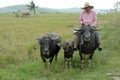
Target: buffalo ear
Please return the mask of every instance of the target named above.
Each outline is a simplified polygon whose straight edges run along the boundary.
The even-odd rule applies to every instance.
[[[57,44],[60,48],[62,45],[62,43],[57,43]]]
[[[41,43],[42,42],[42,38],[36,38],[39,43]]]
[[[72,41],[72,45],[74,46],[74,41]]]

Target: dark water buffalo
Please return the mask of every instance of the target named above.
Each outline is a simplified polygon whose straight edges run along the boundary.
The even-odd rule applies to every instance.
[[[69,40],[66,40],[66,41],[60,44],[60,45],[64,50],[64,56],[65,64],[66,68],[71,68],[72,66],[72,62],[74,49],[74,45],[73,41]]]
[[[87,66],[91,67],[92,65],[91,66],[92,61],[92,58],[96,49],[98,48],[98,46],[94,31],[98,30],[89,26],[83,26],[82,28],[77,30],[78,31],[80,31],[81,35],[79,37],[78,44],[79,42],[78,47],[79,53],[81,61],[81,68],[83,68],[84,60],[85,56],[84,58],[85,54],[89,55],[89,57],[88,61],[89,65]]]
[[[26,17],[30,16],[30,13],[28,12],[22,12],[21,15],[21,17]]]
[[[56,62],[57,60],[57,56],[60,49],[61,48],[57,45],[62,42],[61,41],[60,35],[59,37],[56,33],[55,33],[52,33],[48,34],[44,36],[41,38],[39,38],[37,39],[40,45],[40,49],[41,57],[42,59],[45,64],[45,67],[46,65],[49,69],[51,63],[52,63],[53,58],[55,57]]]

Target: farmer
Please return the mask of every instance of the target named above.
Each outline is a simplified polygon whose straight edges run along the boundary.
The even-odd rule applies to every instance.
[[[95,27],[97,23],[97,18],[96,13],[92,10],[94,7],[95,6],[91,6],[88,2],[85,2],[83,9],[82,7],[83,11],[80,16],[79,21],[82,26],[85,25],[89,25],[91,27]],[[98,50],[102,50],[102,47],[100,46],[101,42],[100,35],[98,31],[95,31],[95,33],[98,45],[99,45],[98,48]],[[75,47],[76,49],[78,42],[79,41],[75,41],[76,46]]]

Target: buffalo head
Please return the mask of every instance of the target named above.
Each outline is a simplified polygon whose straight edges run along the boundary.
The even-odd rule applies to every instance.
[[[51,45],[53,41],[47,36],[44,36],[42,39],[40,38],[37,39],[40,45],[41,49],[43,53],[43,54],[48,55],[49,54],[49,50],[50,46]]]
[[[58,45],[61,46],[64,50],[66,52],[72,47],[74,47],[74,42],[69,40],[67,40],[63,42]]]

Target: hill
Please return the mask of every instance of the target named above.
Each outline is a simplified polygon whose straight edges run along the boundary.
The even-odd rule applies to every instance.
[[[26,5],[17,5],[13,6],[7,6],[9,7],[0,8],[0,13],[11,13],[20,11],[21,12],[29,12],[29,10],[28,10]],[[44,8],[39,8],[38,6],[37,11],[39,13],[52,13],[57,11],[55,10]]]
[[[15,6],[11,6],[0,8],[0,13],[11,13],[21,11],[28,11],[27,7],[25,6],[27,5],[13,5]]]
[[[80,13],[81,9],[79,8],[74,7],[74,8],[60,9],[56,9],[44,8],[38,7],[37,9],[37,13]],[[11,6],[0,8],[0,13],[11,13],[21,11],[21,12],[25,12],[28,11],[26,12],[30,11],[28,10],[26,5],[13,5],[15,6]],[[108,12],[108,10],[100,9],[96,9],[94,10],[98,13],[104,13]]]

